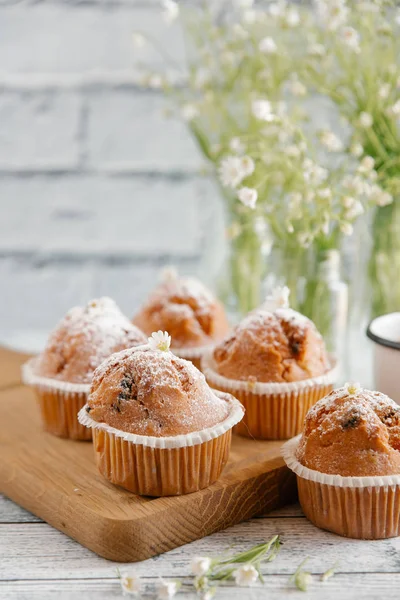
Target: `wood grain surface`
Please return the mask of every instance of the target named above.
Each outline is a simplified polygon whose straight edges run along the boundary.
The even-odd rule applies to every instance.
[[[0,447],[2,459],[0,463],[0,492],[103,557],[120,562],[141,560],[161,553],[292,501],[295,497],[295,487],[293,478],[284,465],[279,453],[281,442],[258,442],[234,436],[230,459],[219,481],[208,488],[187,496],[151,499],[136,496],[105,481],[97,471],[93,458],[93,450],[90,443],[59,439],[42,432],[33,392],[24,386],[10,384],[0,392]],[[9,356],[3,352],[10,374],[23,361],[19,355]]]

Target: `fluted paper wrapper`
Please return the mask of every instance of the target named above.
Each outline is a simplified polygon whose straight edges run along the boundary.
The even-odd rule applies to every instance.
[[[195,367],[201,370],[201,361],[204,354],[210,350],[210,345],[205,347],[181,348],[171,348],[172,353],[179,357],[192,362]]]
[[[281,440],[290,438],[301,432],[306,414],[313,404],[326,395],[333,389],[333,385],[337,378],[337,370],[336,365],[328,372],[318,377],[291,383],[268,383],[232,380],[221,375],[216,371],[212,350],[204,354],[202,360],[202,370],[209,384],[212,388],[232,394],[245,406],[245,415],[243,419],[235,428],[234,432],[240,435],[256,439],[275,440]],[[334,364],[333,358],[330,363]]]
[[[35,372],[36,358],[28,360],[22,367],[22,381],[27,385],[33,388],[37,399],[41,415],[43,427],[48,432],[56,436],[76,440],[92,440],[91,430],[80,424],[77,417],[79,411],[86,404],[90,388],[90,384],[80,384],[61,381],[36,375]]]
[[[92,429],[96,464],[101,474],[109,481],[139,495],[156,496],[182,495],[200,490],[210,485],[218,479],[229,457],[233,426],[243,417],[243,408],[238,401],[231,397],[228,399],[230,410],[228,417],[222,422],[213,427],[189,434],[167,437],[146,436],[127,433],[95,421],[87,414],[85,406],[79,413],[79,422]],[[227,395],[218,393],[218,396],[226,399]]]
[[[296,458],[296,452],[301,435],[285,443],[282,449],[282,454],[287,465],[297,476],[299,498],[302,509],[307,518],[318,527],[346,537],[361,539],[380,539],[394,537],[400,535],[400,475],[376,477],[346,477],[321,473],[303,466]]]

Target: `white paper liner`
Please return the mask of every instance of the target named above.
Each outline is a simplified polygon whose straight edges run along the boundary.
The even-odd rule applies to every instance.
[[[281,449],[281,453],[288,467],[299,477],[321,484],[343,488],[395,487],[400,485],[400,475],[376,476],[372,477],[348,476],[335,475],[322,473],[318,471],[310,469],[302,465],[297,459],[295,454],[301,438],[300,434],[284,444]]]
[[[36,387],[42,390],[56,390],[64,392],[67,394],[72,393],[84,393],[89,394],[90,390],[90,384],[80,383],[75,383],[57,380],[58,379],[49,378],[37,375],[35,372],[38,358],[36,357],[30,359],[22,365],[21,369],[22,381],[24,384]]]
[[[171,352],[177,356],[181,358],[189,360],[192,358],[197,358],[199,359],[214,346],[208,346],[201,347],[185,348],[170,348]]]
[[[229,405],[230,409],[228,416],[225,420],[212,427],[196,432],[174,436],[163,437],[147,436],[125,432],[121,430],[114,428],[104,423],[98,422],[91,418],[86,411],[86,405],[78,412],[78,421],[87,427],[98,429],[105,431],[132,443],[148,447],[167,449],[193,446],[207,442],[222,435],[235,426],[243,417],[244,413],[244,409],[240,402],[228,394],[216,391],[213,391],[218,397],[227,401]]]
[[[331,356],[329,357],[332,367],[328,372],[316,377],[293,382],[254,382],[230,379],[221,375],[217,372],[213,354],[213,347],[203,354],[201,362],[201,369],[206,378],[210,380],[211,384],[214,384],[228,390],[233,394],[236,390],[240,390],[257,394],[281,394],[290,393],[296,391],[301,391],[315,386],[332,385],[337,381],[339,371],[337,361]]]

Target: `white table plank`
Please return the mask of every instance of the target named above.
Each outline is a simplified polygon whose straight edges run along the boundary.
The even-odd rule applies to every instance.
[[[42,520],[20,507],[16,504],[4,496],[0,495],[0,523],[7,523],[42,522]]]
[[[307,600],[352,600],[361,598],[365,600],[377,600],[383,598],[387,600],[397,600],[399,596],[400,578],[400,573],[389,575],[376,573],[357,575],[348,575],[339,573],[325,583],[320,582],[319,578],[315,577],[306,594],[302,593],[288,583],[288,576],[272,575],[266,577],[264,585],[260,585],[250,588],[225,587],[218,590],[215,600],[281,600],[289,598],[297,598]],[[108,580],[98,580],[74,580],[53,582],[49,581],[44,582],[40,581],[0,583],[0,597],[4,600],[59,600],[75,600],[79,597],[83,600],[109,600],[113,598],[122,598],[118,579]],[[178,594],[177,600],[198,600],[194,594]],[[148,590],[153,590],[155,580],[147,580]],[[154,598],[154,595],[146,594],[146,598]]]
[[[169,577],[188,576],[190,559],[196,555],[217,555],[233,544],[238,552],[269,539],[272,535],[280,533],[284,545],[276,561],[267,566],[267,573],[289,574],[306,556],[310,556],[309,567],[312,571],[322,573],[339,560],[342,573],[366,573],[371,572],[394,573],[400,571],[400,538],[378,541],[368,541],[348,540],[320,530],[303,518],[278,518],[274,519],[254,519],[154,558],[130,566],[141,575]],[[102,559],[44,523],[40,524],[22,524],[0,525],[0,556],[4,556],[0,563],[0,580],[37,579],[113,578],[118,564]]]

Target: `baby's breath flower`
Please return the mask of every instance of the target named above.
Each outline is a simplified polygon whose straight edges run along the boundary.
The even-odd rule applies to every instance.
[[[155,74],[150,75],[149,79],[148,80],[148,86],[153,89],[159,89],[162,87],[163,83],[163,79],[161,75],[155,73]]]
[[[369,128],[372,126],[373,122],[373,117],[368,113],[364,111],[360,113],[359,118],[359,125],[364,128]]]
[[[365,174],[370,173],[373,169],[375,164],[375,160],[370,156],[365,156],[360,163],[358,170],[361,173]]]
[[[166,581],[162,580],[157,586],[157,600],[172,600],[175,596],[181,587],[179,582],[171,581]]]
[[[240,162],[243,175],[243,179],[249,176],[253,173],[255,169],[255,165],[253,159],[247,155],[240,158]]]
[[[364,208],[362,204],[359,200],[355,200],[355,201],[351,207],[346,211],[345,217],[350,220],[356,219],[359,216],[364,213]]]
[[[289,581],[293,582],[300,591],[307,591],[308,586],[312,581],[312,577],[311,573],[304,571],[302,568],[309,558],[305,558],[296,570],[294,574],[290,577]]]
[[[338,562],[335,563],[335,564],[321,575],[321,581],[324,582],[325,582],[334,575],[338,567]]]
[[[123,594],[124,595],[132,595],[137,596],[140,594],[142,587],[142,582],[140,577],[133,573],[130,575],[124,574],[120,574],[120,582]]]
[[[272,3],[268,5],[268,11],[270,15],[271,16],[276,18],[277,17],[281,17],[284,15],[285,7],[286,6],[284,2],[278,1],[280,2],[272,2]]]
[[[362,155],[364,151],[363,147],[360,143],[356,142],[353,142],[352,146],[351,144],[350,151],[351,155],[357,158],[361,156],[363,156]]]
[[[321,57],[326,53],[325,45],[317,43],[313,43],[308,46],[308,53],[310,56]]]
[[[266,37],[261,40],[259,44],[259,48],[260,52],[267,54],[275,54],[277,51],[277,46],[275,42],[272,37]]]
[[[301,154],[301,150],[298,145],[293,144],[291,145],[289,145],[286,149],[286,155],[292,158],[298,158]]]
[[[206,592],[202,594],[201,599],[202,600],[211,600],[214,598],[216,591],[216,587],[210,587]]]
[[[313,240],[311,233],[305,232],[301,232],[298,236],[298,240],[300,245],[304,248],[308,248],[311,244]]]
[[[171,344],[171,336],[166,332],[160,330],[152,333],[151,337],[148,337],[148,344],[152,350],[157,350],[165,352],[168,352]]]
[[[211,558],[204,556],[195,556],[191,561],[191,570],[194,575],[198,576],[202,576],[206,574],[209,570],[212,564]]]
[[[382,207],[389,205],[393,202],[393,196],[389,193],[385,191],[384,191],[379,188],[379,192],[375,195],[373,199],[374,199],[377,206]]]
[[[300,22],[300,15],[298,11],[295,7],[289,7],[286,13],[285,19],[286,23],[289,27],[296,27]]]
[[[248,24],[251,25],[255,23],[257,18],[257,13],[255,10],[251,9],[248,9],[243,12],[243,21]]]
[[[235,38],[240,40],[244,40],[248,39],[249,35],[248,31],[240,24],[239,23],[235,23],[232,27],[232,32]]]
[[[362,390],[360,383],[356,382],[346,382],[344,386],[344,390],[350,395],[355,395],[361,392]]]
[[[239,567],[233,574],[235,581],[238,586],[245,587],[253,585],[258,580],[259,576],[258,572],[253,565],[246,564]]]
[[[199,111],[197,107],[193,104],[187,103],[182,106],[181,111],[182,116],[185,121],[189,122],[196,118],[198,115],[199,117]]]
[[[241,202],[246,206],[251,209],[255,209],[258,196],[257,189],[247,187],[243,187],[238,190],[238,197]]]
[[[170,24],[178,18],[179,14],[179,7],[178,3],[172,0],[163,0],[162,4],[164,9],[163,13],[165,21],[169,24]]]
[[[230,150],[238,154],[243,154],[245,150],[245,146],[241,140],[237,137],[234,137],[230,140],[229,144]]]
[[[252,112],[255,117],[260,120],[270,122],[274,120],[274,116],[272,110],[271,103],[267,100],[263,99],[259,99],[252,102]]]
[[[347,195],[342,198],[342,204],[345,208],[349,209],[353,206],[356,201],[354,197],[350,196]]]
[[[389,97],[391,90],[391,85],[388,83],[384,83],[386,84],[382,84],[378,91],[378,96],[382,99],[386,99]]]
[[[343,150],[343,144],[339,138],[330,130],[323,130],[320,134],[320,140],[323,145],[331,152],[339,152]]]
[[[356,53],[360,52],[360,35],[353,27],[347,26],[341,30],[341,36],[344,43],[348,47]]]
[[[324,188],[320,188],[317,192],[318,197],[322,199],[328,200],[332,198],[332,191],[330,188],[326,187]]]
[[[393,116],[397,117],[400,116],[400,100],[399,100],[389,109],[389,113]]]
[[[301,97],[306,95],[307,91],[306,87],[303,83],[299,81],[297,74],[296,73],[291,76],[289,83],[289,89],[290,93],[297,97]]]
[[[240,157],[234,156],[228,156],[223,159],[220,164],[219,169],[219,175],[221,182],[224,187],[230,187],[234,189],[239,185],[244,177],[242,165]]]
[[[323,25],[328,29],[332,31],[337,29],[346,21],[348,14],[348,10],[345,0],[317,0],[316,5],[317,13]]]
[[[353,231],[353,227],[350,223],[346,222],[342,222],[340,225],[340,229],[344,235],[348,236],[352,235]]]

